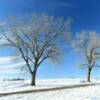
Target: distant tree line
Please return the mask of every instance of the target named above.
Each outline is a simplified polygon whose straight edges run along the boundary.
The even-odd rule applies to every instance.
[[[23,81],[25,79],[21,78],[15,78],[11,79],[3,79],[3,81]]]

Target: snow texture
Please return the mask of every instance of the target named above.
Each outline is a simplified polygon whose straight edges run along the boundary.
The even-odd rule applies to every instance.
[[[100,86],[98,85],[94,86],[85,87],[75,88],[61,90],[51,91],[44,92],[32,93],[22,94],[18,94],[7,96],[0,97],[0,100],[100,100]],[[50,80],[37,80],[36,84],[38,85],[34,87],[35,86],[30,86],[30,81],[0,81],[0,93],[4,93],[9,92],[25,90],[30,90],[35,89],[33,90],[40,89],[55,87],[58,87],[70,85],[84,84],[82,80],[78,79],[50,79],[52,80],[48,79]],[[94,84],[96,82],[100,82],[99,80],[93,80]]]

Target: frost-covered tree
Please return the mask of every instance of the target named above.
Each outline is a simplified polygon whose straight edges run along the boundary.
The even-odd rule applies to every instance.
[[[2,41],[5,41],[3,45],[5,46],[9,46],[17,48],[16,49],[22,57],[26,64],[28,69],[27,71],[29,71],[32,77],[31,85],[35,85],[36,74],[38,69],[43,62],[47,59],[56,59],[56,58],[58,55],[59,48],[58,47],[58,42],[59,38],[63,33],[67,33],[67,32],[69,25],[69,21],[64,19],[60,17],[50,16],[43,14],[34,14],[29,17],[27,17],[19,20],[20,19],[15,18],[11,18],[6,25],[5,27],[4,25],[4,29],[1,30],[1,34],[0,37]]]
[[[74,41],[72,42],[74,49],[78,52],[76,53],[81,54],[81,58],[83,58],[85,62],[86,63],[82,64],[81,68],[82,66],[82,68],[86,68],[87,72],[87,81],[90,82],[91,76],[91,72],[93,68],[98,67],[100,66],[97,65],[99,58],[100,60],[100,37],[98,33],[94,32],[90,32],[82,31],[83,32],[79,32],[76,37]]]

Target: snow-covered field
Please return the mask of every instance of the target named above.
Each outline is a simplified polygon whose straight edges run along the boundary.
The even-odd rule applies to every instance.
[[[20,94],[16,94],[8,96],[4,96],[0,97],[0,100],[100,100],[100,86],[98,85],[96,86],[92,86],[76,88],[58,90],[54,91],[39,92],[35,93]],[[30,86],[30,82],[28,81],[0,81],[0,94],[2,93],[18,91],[27,90],[31,90],[42,89],[46,88],[44,89],[55,87],[60,87],[70,85],[84,84],[81,79],[50,79],[52,80],[48,79],[50,80],[37,80],[36,84],[38,85],[35,88],[34,86],[32,87]],[[93,80],[93,83],[97,82],[98,84],[100,81],[100,80]]]

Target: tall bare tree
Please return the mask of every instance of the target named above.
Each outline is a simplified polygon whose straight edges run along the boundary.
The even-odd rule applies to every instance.
[[[91,72],[93,68],[98,67],[99,67],[97,64],[97,63],[100,58],[100,38],[99,34],[98,34],[95,32],[91,32],[81,31],[83,32],[79,32],[76,37],[74,41],[73,40],[73,45],[74,49],[78,52],[77,53],[81,54],[81,58],[84,58],[85,63],[81,65],[83,66],[80,67],[85,68],[87,69],[87,82],[90,82],[91,76]]]
[[[34,14],[29,17],[19,20],[15,18],[11,18],[6,25],[5,27],[4,25],[4,29],[2,29],[0,37],[2,41],[4,41],[6,42],[2,45],[8,46],[15,47],[17,51],[18,50],[22,57],[24,61],[25,61],[29,71],[32,76],[32,78],[31,85],[35,85],[36,74],[38,69],[42,62],[49,58],[54,59],[52,58],[57,59],[54,57],[57,57],[59,49],[58,48],[58,44],[59,36],[64,33],[66,32],[67,33],[68,28],[69,24],[68,20],[64,20],[63,18],[59,17],[50,16],[43,14]]]

